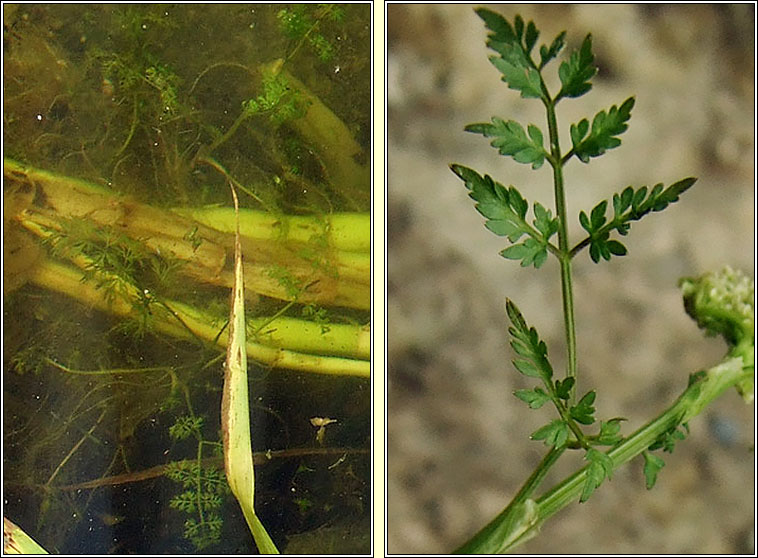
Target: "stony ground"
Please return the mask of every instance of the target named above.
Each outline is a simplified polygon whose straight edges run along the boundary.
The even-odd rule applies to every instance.
[[[554,368],[563,369],[564,353],[558,268],[552,259],[538,271],[498,257],[504,241],[487,232],[460,182],[447,168],[451,162],[462,163],[519,188],[526,197],[553,207],[549,165],[538,171],[501,157],[481,137],[462,132],[464,125],[498,116],[546,127],[540,103],[506,88],[487,59],[484,26],[470,5],[389,5],[388,22],[389,189],[388,202],[388,550],[392,553],[445,553],[462,543],[504,507],[544,453],[544,447],[527,436],[553,416],[547,408],[532,412],[510,393],[531,384],[511,368],[503,300],[512,298],[548,344]],[[669,184],[688,175],[700,179],[678,204],[633,226],[626,242],[630,255],[597,266],[583,253],[574,262],[581,391],[596,388],[598,417],[627,416],[623,431],[629,433],[669,404],[683,390],[689,373],[717,362],[725,349],[718,339],[706,339],[683,311],[676,280],[729,265],[754,273],[754,15],[752,5],[605,5],[502,5],[492,9],[534,20],[542,31],[539,45],[568,28],[568,47],[573,50],[590,30],[600,72],[590,95],[560,103],[558,116],[563,145],[569,144],[567,125],[635,95],[636,105],[621,147],[586,165],[573,160],[566,169],[569,212],[572,216],[629,185]],[[518,549],[526,553],[748,553],[754,551],[754,406],[744,405],[735,393],[728,393],[691,423],[691,436],[670,455],[653,491],[646,492],[639,459],[622,469],[585,504],[567,507],[544,526],[541,535]],[[571,455],[546,481],[551,485],[577,468],[580,458]],[[569,231],[576,240],[582,231],[574,216]]]

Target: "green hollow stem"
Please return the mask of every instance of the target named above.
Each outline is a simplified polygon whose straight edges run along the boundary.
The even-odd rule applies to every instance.
[[[722,362],[702,373],[692,376],[690,384],[673,404],[656,417],[606,452],[612,463],[614,471],[644,451],[663,434],[695,417],[726,390],[752,377],[754,373],[753,341],[736,346]],[[480,554],[505,553],[537,534],[542,523],[560,510],[579,498],[587,477],[588,467],[584,467],[562,481],[537,499],[523,498],[517,501],[522,492],[494,519],[459,549],[455,553]],[[530,479],[545,475],[539,469],[547,469],[552,465],[552,461],[544,459]]]
[[[551,149],[551,156],[549,160],[553,169],[554,189],[556,212],[559,218],[558,238],[560,255],[558,256],[560,267],[564,324],[567,348],[567,377],[575,377],[577,368],[577,355],[572,282],[571,275],[571,259],[568,235],[566,202],[562,169],[562,163],[554,101],[547,96],[542,99],[546,107]],[[570,401],[574,402],[575,390],[572,387]]]

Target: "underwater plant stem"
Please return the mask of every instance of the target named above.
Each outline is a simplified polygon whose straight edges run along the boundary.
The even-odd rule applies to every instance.
[[[330,5],[326,5],[322,13],[318,16],[316,20],[306,32],[300,40],[296,46],[285,58],[284,63],[285,63],[292,59],[302,46],[305,42],[309,35],[316,29],[323,18],[329,14],[332,10],[334,6]]]
[[[561,154],[555,110],[555,102],[549,98],[542,98],[546,108],[551,148],[551,156],[549,160],[553,170],[555,206],[559,221],[558,237],[560,254],[559,258],[562,293],[564,326],[567,346],[567,377],[576,377],[577,365],[577,354],[572,281],[571,272],[571,256],[569,248],[566,201],[563,178]],[[570,392],[570,403],[575,400],[575,383]]]
[[[282,58],[261,66],[262,75],[282,75],[293,92],[297,92],[308,107],[304,117],[291,121],[292,126],[308,144],[312,145],[324,163],[331,187],[356,209],[368,209],[371,204],[371,173],[370,165],[357,162],[366,158],[363,149],[353,136],[350,130],[341,119],[298,79],[284,68]]]
[[[265,208],[271,209],[259,196],[233,178],[223,166],[207,154],[198,153],[196,157],[196,162],[207,164],[216,170],[228,180],[233,183],[235,187],[239,189],[254,199]],[[227,134],[233,133],[236,129],[248,116],[243,112]],[[207,149],[207,153],[212,152],[220,143],[215,142]]]
[[[347,375],[370,378],[370,361],[360,358],[347,358],[343,356],[329,356],[329,349],[324,350],[326,354],[311,354],[256,342],[247,341],[247,352],[251,359],[272,367],[334,375]],[[30,276],[30,280],[37,285],[72,297],[95,309],[121,316],[131,316],[134,311],[133,303],[116,296],[112,301],[107,300],[102,290],[91,282],[83,282],[82,271],[47,260],[40,260]],[[182,319],[186,326],[201,338],[213,342],[218,346],[225,347],[227,340],[224,336],[218,337],[214,318],[188,305],[171,301],[171,307]],[[155,330],[182,338],[188,337],[185,327],[179,325],[173,316],[157,307],[153,317]],[[345,324],[332,325],[330,332],[310,339],[307,343],[336,341],[331,335],[343,330],[339,328],[356,328]],[[311,330],[320,329],[319,325],[312,322]],[[365,347],[366,340],[359,342]],[[371,336],[359,334],[362,338]],[[278,318],[276,323],[285,318]]]
[[[696,376],[691,376],[690,384],[673,404],[658,416],[618,443],[605,454],[611,459],[614,470],[648,449],[651,444],[663,434],[693,418],[728,389],[753,376],[754,366],[751,358],[745,359],[743,355],[753,353],[754,347],[752,342],[746,351],[744,347],[738,353],[733,351],[719,364]],[[536,500],[529,500],[530,505],[517,507],[513,502],[499,515],[459,549],[457,553],[481,554],[504,553],[535,535],[544,521],[578,498],[584,487],[589,466],[585,466],[565,479]],[[544,460],[537,469],[548,468],[551,464]]]
[[[63,491],[75,491],[144,481],[162,476],[172,464],[183,464],[196,463],[195,459],[176,461],[142,470],[105,477],[68,485],[54,485],[48,488]],[[300,458],[308,456],[355,455],[364,455],[369,453],[369,449],[363,448],[341,448],[337,447],[317,448],[294,448],[279,450],[258,451],[253,454],[254,465],[264,465],[276,459]],[[217,466],[222,464],[223,457],[203,457],[201,465],[206,466]],[[44,488],[44,485],[30,485],[7,481],[7,485],[18,486],[24,486],[36,488]]]
[[[90,428],[71,449],[61,462],[58,465],[47,481],[45,485],[47,488],[51,484],[65,465],[78,450],[87,438],[88,439],[102,421],[108,409],[108,407],[104,408],[95,422]]]
[[[136,202],[92,183],[28,166],[11,159],[4,158],[4,176],[10,183],[16,183],[21,191],[10,198],[15,215],[8,215],[38,236],[44,237],[47,229],[61,231],[71,219],[86,221],[93,228],[110,228],[143,244],[162,258],[168,258],[182,264],[177,271],[202,283],[230,287],[233,278],[231,272],[223,270],[231,243],[228,235],[178,213]],[[246,286],[248,291],[287,301],[292,299],[285,285],[269,273],[273,267],[283,268],[298,280],[309,281],[315,276],[321,280],[316,287],[301,294],[300,302],[360,309],[370,308],[370,258],[364,246],[370,243],[370,218],[368,214],[337,214],[332,216],[294,217],[280,215],[248,219],[243,210],[241,226],[244,234],[245,223],[254,222],[253,229],[261,234],[253,238],[242,238],[247,251],[255,250],[256,260],[245,264]],[[34,206],[29,190],[45,200],[45,208]],[[216,225],[222,219],[219,213],[215,218]],[[314,269],[314,263],[322,264],[319,269]],[[311,251],[304,256],[304,248]],[[336,247],[343,244],[346,249]]]
[[[208,153],[211,153],[235,134],[237,130],[244,121],[252,115],[244,109],[234,122],[224,134],[212,142],[208,148]]]

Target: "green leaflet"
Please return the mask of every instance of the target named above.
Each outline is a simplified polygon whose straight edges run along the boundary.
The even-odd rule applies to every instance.
[[[588,163],[591,157],[597,157],[604,154],[606,150],[614,148],[621,144],[621,140],[616,137],[628,129],[627,121],[630,117],[635,101],[634,97],[629,97],[618,109],[615,104],[607,111],[601,111],[594,117],[591,129],[587,119],[582,119],[579,123],[571,125],[570,131],[573,147],[573,152],[583,163]]]
[[[552,368],[547,358],[547,348],[545,343],[541,340],[535,328],[528,326],[521,313],[513,302],[507,298],[506,303],[506,312],[512,324],[508,331],[512,337],[511,346],[517,354],[525,358],[515,360],[514,364],[520,372],[526,375],[540,378],[549,385],[553,374]]]
[[[499,252],[504,258],[521,260],[522,268],[533,264],[537,269],[547,260],[549,240],[558,230],[559,222],[557,217],[553,217],[551,211],[545,208],[538,202],[534,202],[533,209],[535,217],[533,221],[534,228],[526,222],[528,203],[513,186],[507,188],[487,175],[482,176],[472,169],[461,165],[453,164],[450,169],[463,181],[470,192],[469,196],[477,202],[476,209],[487,219],[485,226],[496,235],[507,237],[511,243],[515,243],[524,235],[530,236],[525,240]]]
[[[556,380],[555,385],[555,393],[557,397],[563,400],[568,400],[571,396],[571,392],[573,387],[575,383],[575,377],[568,377],[563,380]]]
[[[540,48],[541,61],[539,67],[540,70],[560,52],[564,46],[566,33],[564,30],[556,37],[549,47],[542,45]]]
[[[618,417],[605,421],[601,421],[600,431],[595,439],[595,443],[599,445],[607,445],[609,446],[614,445],[619,442],[622,438],[620,434],[620,422],[626,420],[626,418]]]
[[[569,429],[565,422],[559,419],[556,419],[535,431],[530,437],[534,440],[543,440],[546,445],[559,448],[565,444],[568,438],[569,433]]]
[[[658,472],[664,467],[665,463],[663,459],[654,455],[647,451],[643,451],[642,454],[644,458],[644,464],[643,471],[646,482],[646,488],[649,490],[653,488],[656,482]]]
[[[570,416],[576,421],[586,425],[592,424],[595,421],[594,416],[595,409],[593,405],[596,395],[595,391],[593,390],[584,395],[578,403],[570,408]]]
[[[530,408],[537,409],[543,406],[548,401],[550,401],[550,396],[541,388],[538,387],[533,389],[526,389],[516,390],[514,393],[515,396],[528,404]]]
[[[235,189],[230,185],[234,200],[237,223],[235,242],[235,274],[229,324],[229,333],[222,400],[221,420],[223,439],[225,471],[232,492],[239,503],[259,551],[264,554],[279,554],[278,550],[254,511],[254,473],[250,432],[244,301],[244,283],[239,228],[239,214],[238,201]]]
[[[585,455],[585,459],[590,462],[588,467],[584,487],[580,499],[580,503],[586,502],[594,491],[606,478],[611,479],[613,470],[613,461],[608,455],[593,448],[590,448]]]
[[[547,154],[543,146],[543,135],[539,128],[531,124],[527,127],[529,137],[520,124],[514,120],[505,121],[497,117],[492,117],[492,124],[486,123],[479,123],[467,125],[465,131],[481,134],[489,138],[494,138],[490,144],[499,150],[500,154],[511,156],[518,162],[532,164],[532,169],[541,168]]]
[[[619,241],[610,239],[610,233],[615,230],[623,236],[627,234],[632,221],[639,220],[647,214],[664,210],[671,204],[677,202],[680,195],[686,191],[696,182],[696,178],[690,177],[681,180],[664,189],[663,184],[659,183],[648,192],[648,188],[644,186],[635,191],[630,185],[619,194],[613,194],[613,216],[609,222],[606,217],[608,202],[604,200],[598,203],[592,210],[589,217],[584,211],[580,212],[579,219],[581,226],[589,233],[589,237],[572,249],[570,254],[575,255],[580,249],[589,243],[591,259],[597,264],[601,258],[609,261],[612,255],[622,256],[627,253],[626,247]]]
[[[523,18],[516,16],[513,27],[507,20],[497,13],[484,9],[479,9],[475,12],[484,20],[486,25],[492,32],[488,37],[487,46],[499,53],[501,57],[491,56],[490,61],[502,74],[502,80],[507,83],[509,88],[520,91],[523,98],[539,98],[542,94],[542,87],[540,74],[529,55],[535,44],[539,34],[534,24],[530,20],[525,29]]]
[[[573,53],[568,61],[564,61],[559,68],[559,76],[562,84],[562,88],[556,98],[556,101],[564,97],[578,97],[588,92],[592,86],[589,80],[596,74],[597,68],[593,66],[594,56],[592,53],[592,44],[591,35],[588,34],[582,44],[581,48]]]

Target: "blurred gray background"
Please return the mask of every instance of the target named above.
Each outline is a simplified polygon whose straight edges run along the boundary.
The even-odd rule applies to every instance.
[[[548,405],[535,412],[511,395],[514,390],[535,385],[511,368],[504,303],[507,295],[547,342],[551,361],[561,377],[565,359],[558,264],[552,256],[541,269],[524,268],[497,255],[507,243],[487,231],[460,181],[447,166],[459,162],[518,188],[526,198],[554,208],[550,165],[537,171],[498,155],[483,137],[462,132],[467,123],[487,121],[493,115],[539,125],[547,133],[543,105],[537,100],[524,99],[500,81],[500,73],[489,63],[484,24],[473,11],[476,5],[390,4],[388,10],[388,455],[388,553],[447,553],[468,539],[506,505],[545,452],[544,444],[528,440],[531,432],[554,417]],[[511,18],[518,12],[542,31],[537,45],[550,42],[561,30],[568,30],[566,51],[571,52],[590,31],[599,72],[589,95],[560,102],[558,119],[564,153],[570,145],[568,126],[635,95],[636,104],[621,146],[586,165],[574,158],[565,169],[572,246],[582,237],[577,215],[629,185],[670,184],[689,175],[700,179],[674,206],[634,223],[625,243],[630,254],[595,266],[585,251],[574,260],[580,394],[596,388],[598,418],[628,417],[621,430],[626,435],[664,409],[685,388],[688,374],[716,363],[726,350],[722,341],[704,336],[684,312],[676,280],[731,265],[754,275],[754,5],[509,5],[484,5]],[[567,507],[544,525],[541,535],[518,549],[525,553],[754,553],[754,409],[731,391],[691,422],[691,436],[668,455],[654,490],[645,491],[641,457],[622,468],[586,504]],[[565,456],[543,486],[553,485],[580,465],[581,455]],[[556,61],[546,69],[553,94],[559,85]]]

